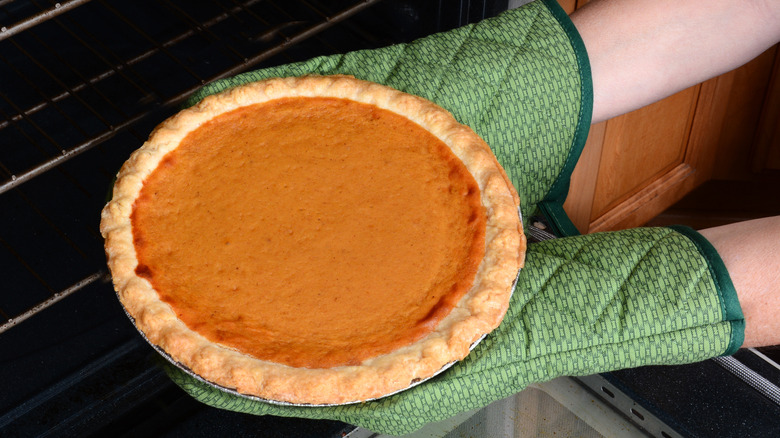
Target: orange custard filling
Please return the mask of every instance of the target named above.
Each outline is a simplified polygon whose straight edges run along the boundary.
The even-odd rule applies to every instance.
[[[471,287],[485,250],[485,213],[477,184],[464,165],[441,140],[408,119],[375,106],[338,98],[294,97],[243,107],[216,117],[188,134],[178,147],[167,155],[145,181],[132,213],[133,239],[139,263],[135,273],[147,279],[187,326],[208,339],[260,359],[297,367],[322,368],[355,364],[408,345],[430,333]]]

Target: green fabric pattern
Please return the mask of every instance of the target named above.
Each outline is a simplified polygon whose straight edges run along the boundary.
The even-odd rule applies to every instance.
[[[409,433],[430,422],[443,420],[459,413],[482,407],[519,391],[531,383],[546,381],[561,375],[584,375],[646,365],[691,363],[720,355],[728,348],[734,330],[739,330],[741,312],[731,315],[732,321],[723,318],[719,288],[710,272],[710,263],[689,236],[669,228],[640,228],[624,231],[563,238],[530,245],[526,262],[507,314],[499,328],[482,341],[466,359],[430,381],[393,396],[363,404],[329,407],[291,407],[253,401],[217,390],[172,367],[168,371],[174,381],[194,397],[209,405],[252,414],[335,419],[393,436]]]
[[[547,218],[553,233],[559,236],[569,236],[578,235],[579,232],[564,210],[563,205],[569,190],[571,175],[585,145],[589,129],[578,129],[574,134],[573,146],[562,170],[539,205],[542,214]],[[592,104],[593,92],[592,87],[590,65],[585,47],[575,27],[563,10],[559,8],[551,8],[551,12],[557,16],[563,28],[570,37],[571,43],[579,65],[580,70],[584,79],[581,83],[583,103],[580,108],[578,126],[589,126],[592,118]]]
[[[722,355],[726,356],[734,354],[744,342],[744,336],[745,324],[741,308],[736,291],[726,267],[713,245],[700,234],[691,228],[682,226],[671,226],[671,228],[687,236],[692,240],[708,263],[710,274],[714,280],[720,298],[721,310],[723,320],[733,320],[733,329],[729,345]]]
[[[383,48],[315,58],[307,61],[249,72],[209,84],[192,96],[187,103],[192,105],[206,96],[238,85],[271,77],[283,77],[310,74],[345,74],[386,85],[431,100],[451,112],[457,120],[469,126],[489,144],[520,194],[524,216],[532,215],[555,181],[568,187],[568,178],[581,151],[590,123],[592,100],[589,68],[582,45],[568,18],[555,0],[532,3],[484,21],[403,44]],[[556,198],[562,205],[564,198]]]

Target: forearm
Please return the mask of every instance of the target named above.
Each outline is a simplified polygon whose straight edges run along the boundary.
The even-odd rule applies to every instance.
[[[583,39],[591,64],[594,93],[593,123],[639,108],[700,82],[736,68],[754,58],[780,40],[780,1],[772,0],[596,0],[572,14],[572,19]]]
[[[744,347],[775,345],[780,344],[780,261],[780,216],[778,216],[702,230],[701,232],[716,248],[724,262],[734,284],[745,318],[745,336]]]

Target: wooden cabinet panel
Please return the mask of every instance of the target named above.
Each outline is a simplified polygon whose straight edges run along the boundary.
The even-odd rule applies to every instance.
[[[774,124],[773,129],[771,142],[772,148],[767,150],[766,160],[762,161],[764,169],[775,170],[780,171],[780,124]]]
[[[590,220],[594,221],[651,183],[669,172],[683,162],[698,92],[698,86],[679,93],[663,101],[614,119],[607,124],[601,156],[598,181],[596,186]]]
[[[569,195],[564,206],[577,228],[584,233],[626,228],[641,225],[662,210],[678,200],[698,184],[703,174],[697,171],[702,165],[700,142],[690,142],[700,96],[712,94],[701,89],[710,90],[715,85],[697,85],[652,105],[593,126],[581,158],[573,174]]]
[[[723,93],[720,104],[726,108],[725,123],[720,127],[717,148],[718,154],[713,172],[713,178],[725,180],[743,180],[750,179],[753,172],[760,170],[752,165],[757,152],[754,148],[754,143],[759,134],[759,125],[765,105],[773,68],[776,58],[776,48],[764,53],[743,67],[727,74],[731,81],[728,91]],[[774,121],[768,122],[775,126],[779,121],[775,117]],[[770,129],[771,125],[766,125],[762,129]]]
[[[753,157],[752,170],[755,172],[760,172],[766,170],[771,170],[780,171],[780,50],[775,50],[775,58],[773,68],[773,72],[766,95],[755,141],[755,153]]]
[[[780,130],[778,120],[780,113],[780,79],[776,79],[780,68],[780,56],[774,48],[747,65],[679,93],[650,106],[593,126],[582,155],[573,174],[569,195],[564,207],[577,228],[583,233],[621,229],[643,225],[714,175],[745,179],[741,174],[752,171],[773,169],[780,157]]]
[[[780,167],[780,50],[775,46],[745,66],[678,93],[652,105],[592,126],[584,150],[572,175],[570,189],[564,208],[576,227],[583,233],[621,229],[643,225],[703,183],[715,177],[746,180],[745,174],[770,171]],[[568,13],[586,4],[589,0],[558,0]]]
[[[590,228],[590,220],[595,190],[598,179],[601,154],[607,122],[602,122],[591,126],[586,143],[571,177],[569,193],[564,204],[564,209],[577,229],[582,233],[587,233]]]

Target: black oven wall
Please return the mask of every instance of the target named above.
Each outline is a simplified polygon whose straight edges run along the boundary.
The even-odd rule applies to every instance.
[[[204,2],[177,0],[65,0],[0,0],[0,280],[0,375],[4,383],[0,396],[0,435],[66,435],[211,435],[263,430],[263,436],[339,436],[355,428],[340,423],[253,417],[207,408],[184,395],[161,373],[156,356],[135,330],[118,303],[108,280],[98,223],[115,174],[132,151],[139,147],[157,123],[175,112],[193,91],[213,80],[249,70],[307,59],[315,56],[383,46],[411,40],[485,18],[507,8],[507,1],[384,1],[372,0],[302,1],[215,0]]]

